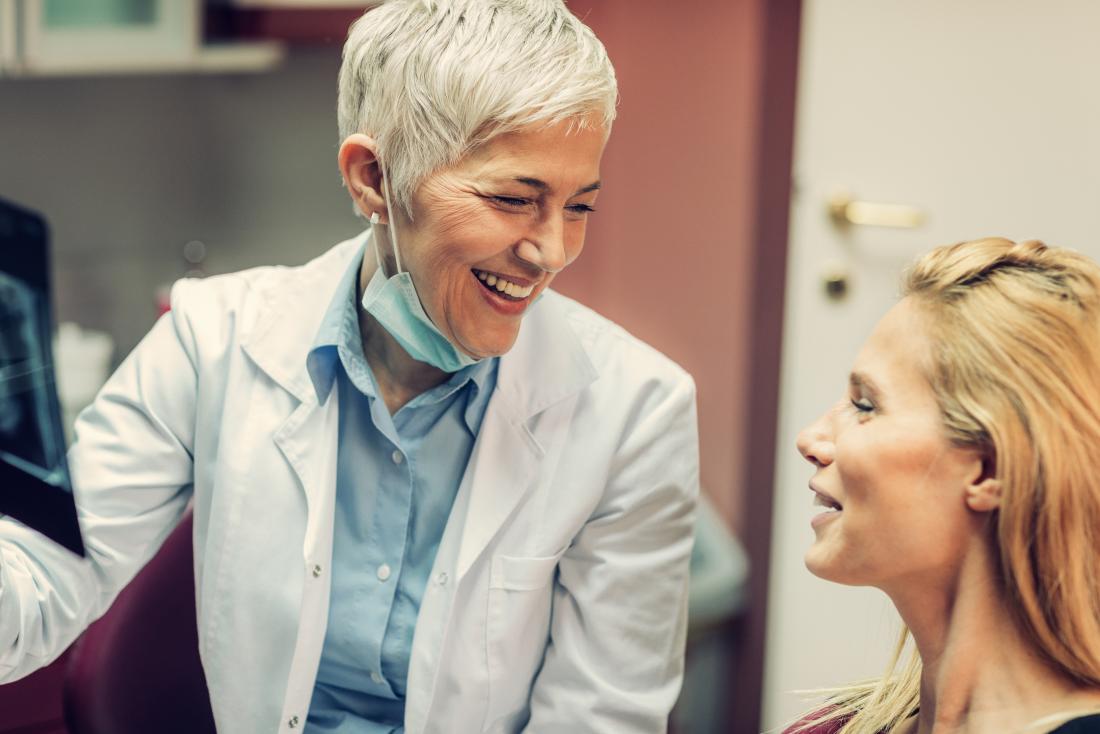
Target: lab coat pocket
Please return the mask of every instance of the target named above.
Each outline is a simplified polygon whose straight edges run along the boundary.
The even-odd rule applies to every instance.
[[[511,731],[521,724],[527,711],[532,682],[542,662],[549,636],[549,628],[555,573],[563,550],[551,556],[533,557],[494,556],[491,567],[486,640],[489,681],[488,706],[485,729],[489,731]]]

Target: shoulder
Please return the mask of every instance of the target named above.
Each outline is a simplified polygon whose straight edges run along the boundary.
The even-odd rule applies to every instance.
[[[170,298],[171,316],[182,339],[198,339],[211,344],[225,344],[236,341],[274,314],[294,308],[285,302],[292,298],[315,297],[319,293],[327,293],[343,273],[361,243],[359,237],[334,246],[318,257],[300,266],[264,266],[199,279],[191,278],[180,280],[173,285]]]
[[[830,714],[835,709],[831,705],[807,715],[784,730],[784,734],[836,734],[849,722],[851,717],[847,715],[829,720],[811,724]],[[809,728],[804,728],[809,724]]]
[[[300,292],[309,286],[329,283],[341,277],[361,243],[360,237],[338,244],[316,258],[300,266],[263,266],[200,279],[190,278],[178,281],[172,288],[171,309],[189,316],[208,317],[229,313],[247,313],[293,292]]]
[[[545,297],[548,305],[567,322],[599,375],[598,384],[605,389],[611,386],[632,391],[663,388],[689,392],[694,397],[694,380],[687,371],[673,360],[635,336],[619,325],[574,300],[555,292],[548,291]]]
[[[1092,715],[1076,718],[1066,722],[1049,733],[1051,734],[1100,734],[1100,714],[1094,714]]]

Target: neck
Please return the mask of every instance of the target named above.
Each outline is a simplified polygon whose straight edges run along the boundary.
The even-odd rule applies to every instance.
[[[989,543],[977,536],[962,565],[940,583],[915,582],[911,579],[887,591],[912,634],[922,663],[920,710],[914,730],[920,734],[974,733],[1045,732],[1057,725],[1029,730],[1027,724],[1061,712],[1080,712],[1100,705],[1100,689],[1082,689],[1041,657],[1012,616],[998,577],[995,558]]]
[[[359,326],[365,357],[373,373],[382,397],[392,415],[416,396],[446,381],[450,375],[436,367],[413,359],[385,328],[365,309],[358,308]],[[377,267],[374,257],[368,253],[364,258],[359,280],[357,300],[361,299],[367,283]]]

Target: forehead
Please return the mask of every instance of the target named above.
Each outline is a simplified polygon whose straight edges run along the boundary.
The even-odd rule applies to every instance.
[[[859,353],[852,372],[867,376],[889,394],[896,398],[903,397],[911,401],[935,405],[934,394],[926,376],[930,358],[931,343],[927,331],[927,318],[909,298],[902,300],[887,312],[879,322]]]
[[[596,120],[589,118],[586,127],[579,127],[576,120],[564,120],[551,125],[537,124],[500,134],[467,154],[453,167],[454,171],[482,177],[537,178],[549,183],[583,181],[582,186],[598,180],[601,157],[607,140],[608,130]]]

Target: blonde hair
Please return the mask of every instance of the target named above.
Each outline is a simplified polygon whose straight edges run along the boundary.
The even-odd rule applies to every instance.
[[[928,379],[935,393],[947,434],[956,445],[980,449],[990,460],[1002,489],[1002,501],[993,521],[1002,582],[1009,609],[1037,652],[1067,677],[1087,687],[1100,685],[1100,496],[1100,266],[1079,253],[1033,241],[1019,242],[990,238],[941,247],[921,257],[904,276],[902,293],[921,308],[931,349]],[[922,663],[914,651],[899,669],[907,629],[883,678],[832,691],[830,707],[804,720],[798,731],[830,721],[847,720],[841,734],[878,734],[918,711]]]
[[[341,141],[356,132],[374,137],[395,199],[407,209],[412,193],[424,178],[500,134],[531,124],[570,121],[573,130],[599,124],[609,132],[616,113],[618,94],[615,73],[604,47],[592,31],[566,8],[563,0],[389,0],[366,12],[349,30],[339,76],[338,115]]]

